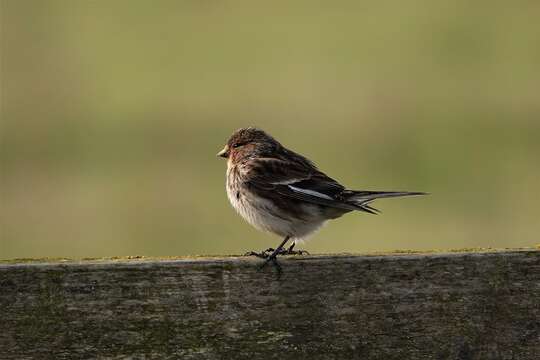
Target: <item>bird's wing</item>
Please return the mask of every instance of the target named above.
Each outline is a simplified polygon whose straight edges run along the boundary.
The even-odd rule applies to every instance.
[[[266,193],[272,192],[280,195],[310,203],[326,206],[348,210],[359,210],[359,207],[352,204],[345,203],[339,196],[345,189],[342,185],[310,165],[305,163],[271,158],[259,158],[251,164],[251,168],[246,177],[246,183],[251,187],[255,189]]]

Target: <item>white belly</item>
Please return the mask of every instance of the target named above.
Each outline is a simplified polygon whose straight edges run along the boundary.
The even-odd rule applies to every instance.
[[[287,236],[299,240],[307,236],[315,231],[323,225],[326,220],[322,215],[318,207],[313,205],[308,204],[302,205],[309,208],[309,213],[313,214],[309,220],[304,220],[295,218],[288,214],[283,214],[279,208],[275,207],[271,201],[256,195],[246,189],[240,189],[237,181],[231,181],[228,175],[226,188],[229,200],[234,209],[249,223],[259,230],[271,232],[283,237]]]

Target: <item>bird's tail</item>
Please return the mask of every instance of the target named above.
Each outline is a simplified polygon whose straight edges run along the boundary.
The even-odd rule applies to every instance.
[[[378,214],[380,211],[370,206],[369,207],[369,203],[377,199],[382,198],[399,197],[406,196],[423,195],[427,194],[423,192],[407,192],[385,191],[360,191],[346,190],[343,194],[345,198],[346,202],[358,207],[358,210],[364,211],[373,214]]]

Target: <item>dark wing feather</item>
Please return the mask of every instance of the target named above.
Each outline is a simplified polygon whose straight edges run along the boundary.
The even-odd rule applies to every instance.
[[[275,186],[275,191],[281,195],[314,204],[347,210],[360,210],[360,207],[350,204],[348,204],[338,199],[328,198],[310,194],[303,191],[299,191],[294,189],[289,186],[281,185]]]
[[[300,162],[287,161],[273,158],[259,158],[251,162],[251,170],[247,175],[246,182],[249,186],[262,191],[271,191],[287,197],[315,204],[347,210],[363,210],[361,207],[344,202],[339,196],[345,188],[336,181],[318,170],[312,165]]]

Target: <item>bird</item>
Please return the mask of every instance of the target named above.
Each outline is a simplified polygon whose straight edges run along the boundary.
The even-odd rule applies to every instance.
[[[236,129],[217,156],[227,159],[226,182],[226,191],[228,199],[236,212],[250,224],[260,230],[272,233],[281,237],[283,241],[275,248],[270,248],[260,253],[251,251],[245,255],[254,255],[265,259],[262,267],[271,262],[278,267],[277,256],[289,254],[304,254],[306,251],[295,251],[294,247],[297,242],[304,239],[313,233],[329,220],[338,218],[347,213],[355,211],[376,214],[380,212],[369,204],[376,199],[420,195],[425,195],[425,192],[351,190],[319,170],[311,160],[287,148],[263,130],[255,127]],[[289,248],[285,248],[287,241],[293,241]]]

